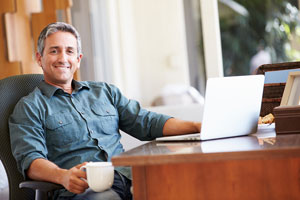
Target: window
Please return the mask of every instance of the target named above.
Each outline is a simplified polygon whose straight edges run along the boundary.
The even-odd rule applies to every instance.
[[[203,95],[205,92],[205,88],[206,78],[223,76],[223,67],[221,47],[220,34],[218,11],[218,7],[217,0],[212,0],[208,1],[204,0],[185,0],[184,4],[187,38],[187,44],[190,74],[191,85],[199,90]]]
[[[300,34],[300,21],[297,0],[263,0],[219,0],[219,11],[222,49],[224,72],[224,76],[241,75],[245,75],[255,73],[255,69],[262,64],[275,63],[299,60],[300,58],[299,44]]]

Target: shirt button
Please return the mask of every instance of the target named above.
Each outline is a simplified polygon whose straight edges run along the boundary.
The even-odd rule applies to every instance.
[[[64,122],[60,121],[59,120],[59,124],[62,124]]]
[[[81,112],[81,115],[84,115],[84,112]]]
[[[93,130],[90,130],[90,133],[93,133]]]

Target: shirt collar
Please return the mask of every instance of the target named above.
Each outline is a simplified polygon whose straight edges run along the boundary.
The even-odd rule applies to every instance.
[[[53,96],[57,91],[63,91],[62,89],[54,86],[47,83],[43,80],[38,87],[42,92],[45,95],[49,98]],[[73,93],[75,93],[83,89],[90,89],[90,88],[87,83],[83,82],[80,82],[73,80],[72,79]]]

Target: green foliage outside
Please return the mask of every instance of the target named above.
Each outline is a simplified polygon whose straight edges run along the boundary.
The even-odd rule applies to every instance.
[[[297,6],[297,1],[271,0],[235,0],[235,2],[241,5],[248,11],[248,16],[237,14],[230,16],[220,17],[220,22],[222,46],[224,73],[225,76],[238,75],[245,75],[250,73],[250,67],[249,65],[251,57],[257,53],[259,49],[263,49],[270,53],[271,57],[271,62],[274,63],[299,60],[300,58],[300,52],[293,48],[291,44],[292,37],[294,42],[299,43],[300,41],[300,20]]]

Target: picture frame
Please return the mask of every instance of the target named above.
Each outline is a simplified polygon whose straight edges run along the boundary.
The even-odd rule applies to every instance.
[[[300,105],[300,71],[295,71],[297,72],[290,72],[286,83],[281,101],[280,106],[295,106]]]

